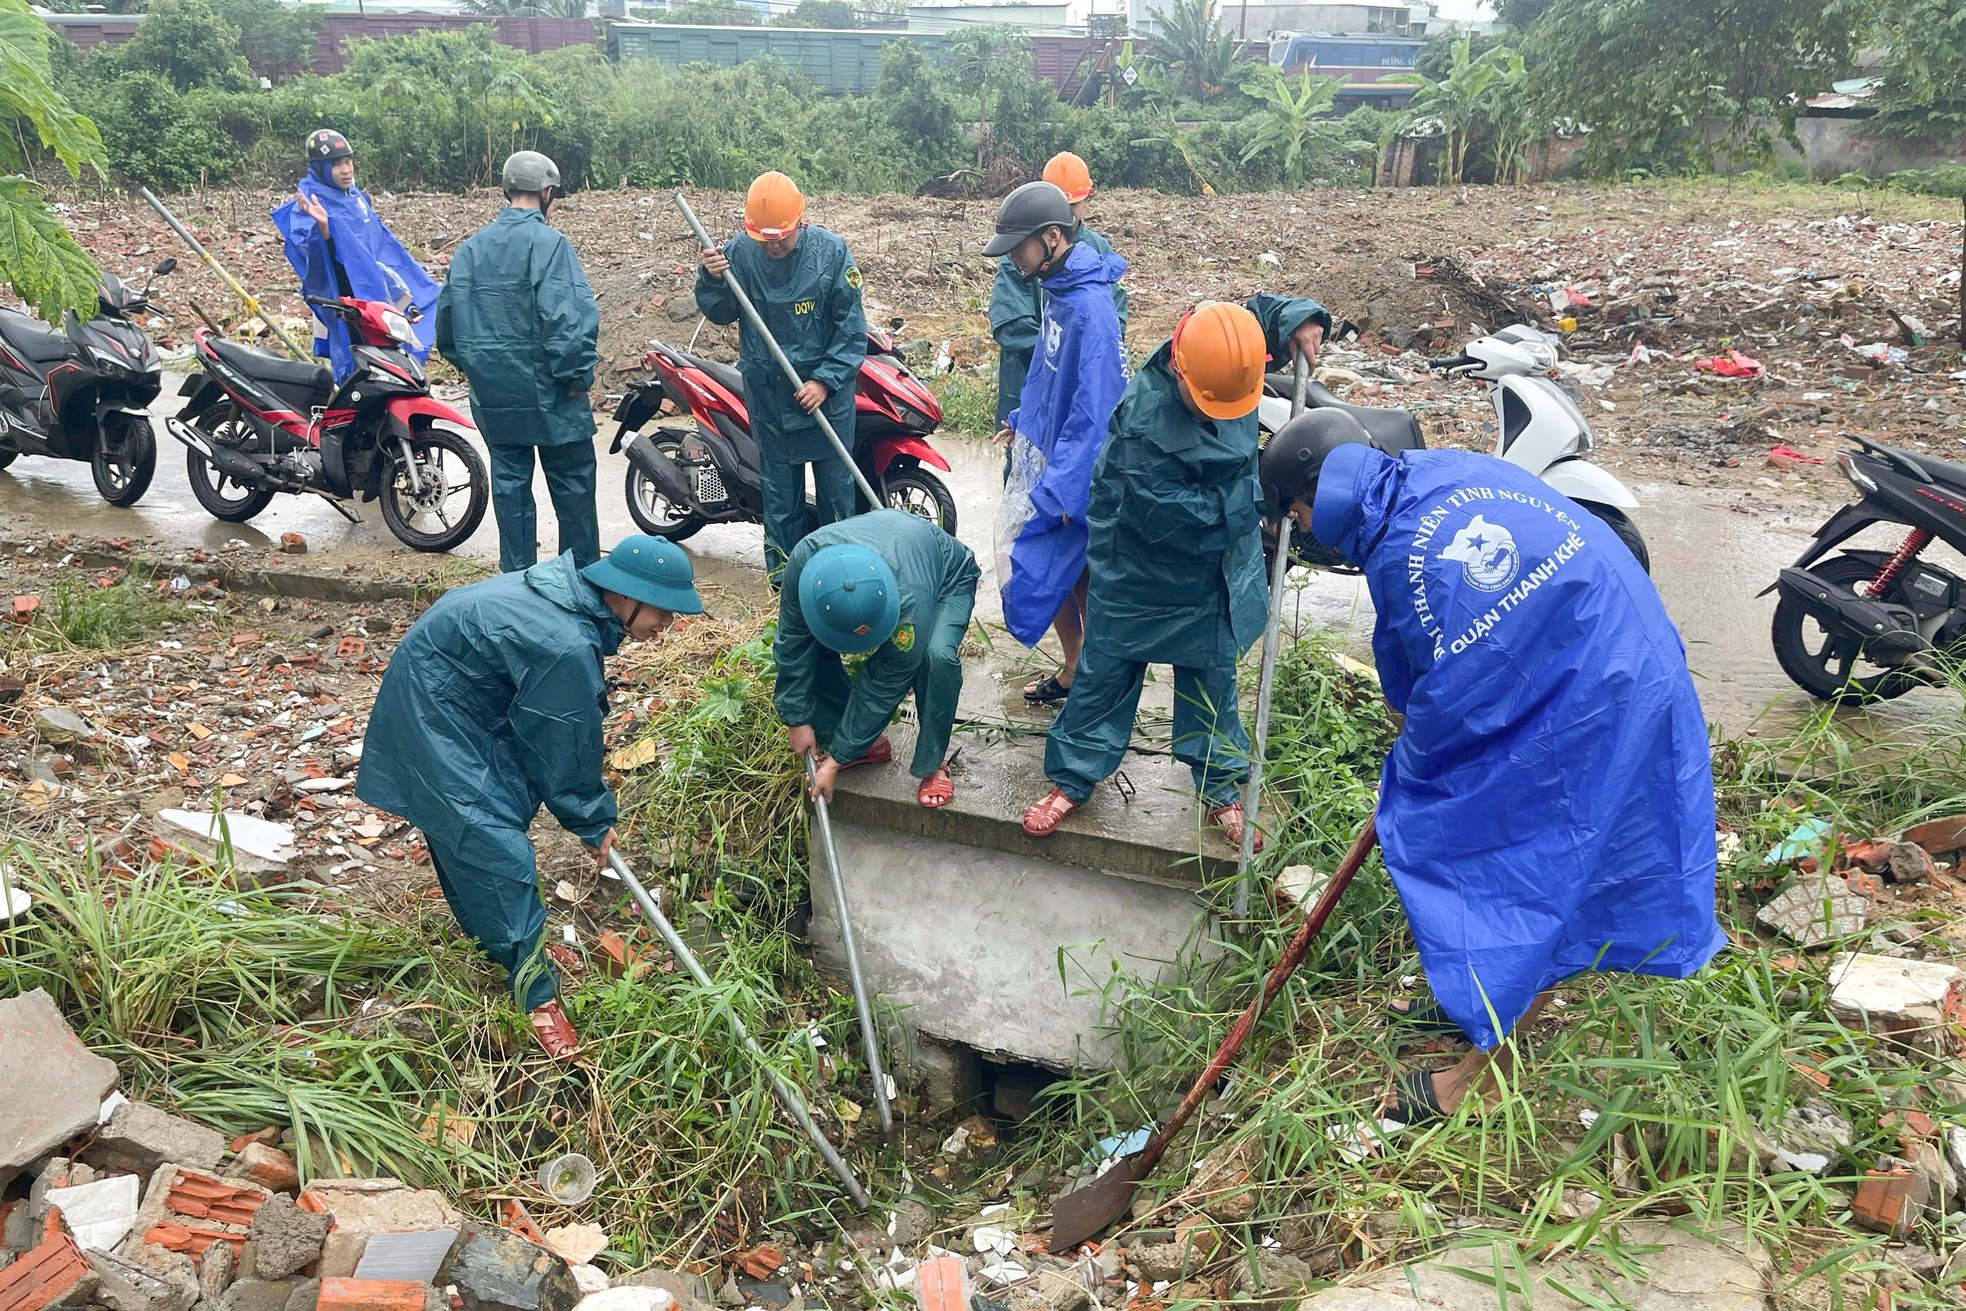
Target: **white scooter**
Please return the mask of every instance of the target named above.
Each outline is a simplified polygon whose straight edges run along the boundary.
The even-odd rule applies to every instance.
[[[1594,445],[1589,423],[1567,393],[1547,374],[1558,362],[1555,339],[1528,325],[1516,325],[1468,343],[1459,356],[1430,360],[1430,367],[1484,383],[1495,410],[1498,439],[1492,454],[1532,473],[1609,525],[1649,573],[1649,552],[1630,514],[1640,503],[1615,476],[1585,458]],[[1417,420],[1406,410],[1348,405],[1314,382],[1308,389],[1307,407],[1341,409],[1359,419],[1383,450],[1415,449],[1424,445]],[[1263,442],[1289,419],[1292,380],[1288,374],[1271,374],[1257,412]]]

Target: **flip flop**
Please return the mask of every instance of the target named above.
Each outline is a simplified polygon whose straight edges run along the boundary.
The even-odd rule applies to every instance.
[[[945,764],[939,767],[918,785],[917,796],[918,803],[925,808],[938,809],[948,804],[953,798],[953,781]]]
[[[1435,998],[1427,997],[1408,1000],[1407,1008],[1403,1010],[1389,1002],[1385,1011],[1397,1026],[1423,1035],[1465,1037],[1457,1024],[1451,1020]]]
[[[1062,702],[1067,699],[1071,690],[1069,686],[1060,684],[1056,676],[1052,675],[1025,689],[1023,694],[1027,703],[1034,705],[1048,705]]]
[[[842,770],[889,763],[892,758],[892,744],[884,733],[875,740],[863,754],[850,762],[843,762],[838,766]]]
[[[532,1010],[529,1017],[534,1035],[549,1057],[556,1060],[569,1059],[579,1051],[580,1041],[559,1001],[555,1000]]]
[[[1073,801],[1055,786],[1042,800],[1026,810],[1022,822],[1024,831],[1031,836],[1039,838],[1049,836],[1065,818],[1080,808],[1082,803]]]
[[[1396,1081],[1394,1106],[1384,1116],[1409,1127],[1447,1119],[1447,1114],[1441,1106],[1433,1087],[1433,1076],[1436,1071],[1423,1068],[1403,1072]]]
[[[1230,844],[1239,850],[1242,842],[1245,817],[1244,810],[1240,802],[1233,802],[1207,810],[1207,818],[1210,823],[1221,827],[1227,836]],[[1260,853],[1264,847],[1264,838],[1259,830],[1252,836],[1251,853]]]

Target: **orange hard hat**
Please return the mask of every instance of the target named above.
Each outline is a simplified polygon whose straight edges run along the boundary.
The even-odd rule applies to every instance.
[[[759,241],[780,239],[791,234],[800,224],[805,206],[805,199],[796,184],[782,172],[770,171],[758,176],[748,188],[745,204],[743,226],[748,235]]]
[[[1072,152],[1060,152],[1052,157],[1043,170],[1042,179],[1058,187],[1066,196],[1068,201],[1075,204],[1089,198],[1094,190],[1088,167],[1082,158]]]
[[[1242,418],[1254,410],[1262,392],[1268,352],[1262,328],[1254,315],[1240,304],[1203,301],[1182,317],[1172,339],[1172,359],[1175,371],[1184,383],[1194,408],[1210,419],[1227,420]]]

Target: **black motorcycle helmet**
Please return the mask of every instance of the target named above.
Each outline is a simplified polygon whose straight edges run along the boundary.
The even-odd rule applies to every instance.
[[[1371,438],[1360,422],[1351,415],[1334,409],[1311,409],[1289,421],[1274,434],[1261,453],[1259,471],[1267,515],[1280,517],[1296,500],[1311,501],[1315,495],[1318,478],[1327,456],[1339,446],[1352,443],[1372,444]]]
[[[346,138],[339,131],[323,128],[310,133],[306,140],[305,151],[307,160],[310,165],[318,161],[332,162],[339,159],[352,157],[353,152]]]
[[[1000,207],[995,220],[995,234],[983,248],[982,254],[988,257],[1003,257],[1026,239],[1038,234],[1048,227],[1056,226],[1069,236],[1078,225],[1064,192],[1051,182],[1035,181],[1020,186],[1006,196]]]

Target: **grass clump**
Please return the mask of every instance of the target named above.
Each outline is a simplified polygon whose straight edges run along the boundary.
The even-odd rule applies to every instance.
[[[95,581],[64,577],[53,585],[30,624],[0,635],[0,649],[31,653],[109,650],[153,636],[163,628],[170,607],[148,587],[133,578],[108,585]]]
[[[993,360],[985,373],[957,370],[930,380],[929,384],[943,410],[943,420],[939,431],[965,437],[988,439],[996,434],[996,380]]]

